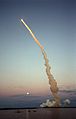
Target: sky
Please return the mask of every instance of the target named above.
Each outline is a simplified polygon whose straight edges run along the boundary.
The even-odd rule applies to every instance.
[[[67,90],[75,89],[76,85],[76,72],[75,74],[76,68],[76,47],[75,49],[76,43],[76,4],[75,0],[0,0],[0,96],[12,95],[17,94],[22,94],[28,92],[33,95],[45,95],[50,93],[50,91],[48,81],[45,70],[45,66],[44,65],[45,63],[39,47],[34,41],[28,31],[23,25],[20,20],[22,18],[29,26],[37,38],[44,48],[47,53],[47,54],[51,68],[51,72],[56,80],[58,84],[59,87],[63,89],[69,89]]]

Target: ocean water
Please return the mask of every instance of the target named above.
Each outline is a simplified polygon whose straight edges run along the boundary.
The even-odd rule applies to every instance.
[[[37,96],[27,95],[21,94],[23,95],[17,95],[6,97],[0,97],[0,109],[5,108],[37,108],[41,106],[39,105],[43,103],[46,102],[47,99],[52,100],[53,100],[53,97],[49,96],[51,95],[43,96]],[[70,91],[62,90],[64,91],[59,91],[59,93],[61,100],[61,105],[62,103],[61,107],[65,107],[64,104],[64,100],[69,99],[70,100],[70,104],[66,106],[69,107],[76,107],[76,91]]]

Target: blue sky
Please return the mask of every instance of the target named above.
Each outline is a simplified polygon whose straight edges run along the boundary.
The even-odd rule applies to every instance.
[[[76,47],[75,49],[76,43],[76,32],[75,34],[76,28],[76,7],[75,9],[76,2],[73,0],[57,0],[59,1],[53,0],[12,0],[0,0],[0,95],[11,94],[27,92],[27,91],[31,92],[35,94],[44,94],[49,92],[49,87],[47,77],[45,71],[44,60],[42,55],[40,49],[34,41],[27,30],[22,24],[20,21],[21,18],[23,18],[32,30],[40,42],[44,47],[44,48],[47,53],[53,76],[54,76],[57,81],[59,86],[63,86],[64,88],[69,86],[71,88],[69,89],[75,88],[76,82],[76,72],[75,74],[76,68]]]

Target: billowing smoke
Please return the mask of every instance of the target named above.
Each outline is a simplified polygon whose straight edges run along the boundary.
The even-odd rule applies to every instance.
[[[48,99],[46,101],[41,104],[40,103],[40,107],[43,107],[41,108],[46,107],[55,107],[56,103],[56,101],[53,101],[52,99],[52,101]],[[65,99],[64,101],[63,99],[63,102],[59,104],[59,106],[66,107],[70,105],[71,101],[69,99]]]
[[[51,67],[49,65],[49,60],[48,60],[46,52],[43,50],[42,49],[42,53],[44,57],[46,69],[46,73],[48,77],[50,88],[51,91],[53,96],[56,103],[54,104],[57,108],[60,104],[60,98],[57,93],[58,93],[58,90],[57,83],[50,71]]]
[[[72,102],[68,99],[65,99],[64,102],[64,106],[66,106],[70,104]]]
[[[55,101],[55,105],[57,108],[60,104],[60,99],[57,93],[58,93],[58,90],[57,83],[50,71],[51,67],[50,67],[48,62],[49,62],[47,57],[46,52],[45,52],[43,47],[38,40],[34,35],[32,31],[24,21],[22,18],[21,21],[23,24],[28,30],[36,43],[40,48],[44,57],[46,69],[46,73],[48,77],[49,81],[50,89],[54,98]]]
[[[48,99],[47,98],[46,102],[41,104],[40,107],[55,107],[56,102],[55,101],[51,101]]]

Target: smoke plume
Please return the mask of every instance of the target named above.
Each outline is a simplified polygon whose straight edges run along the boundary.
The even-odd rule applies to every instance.
[[[46,73],[49,81],[50,89],[54,98],[55,102],[56,102],[55,105],[57,108],[60,104],[60,98],[57,93],[58,93],[58,88],[57,83],[50,71],[51,67],[49,65],[49,60],[48,60],[46,52],[43,50],[42,49],[42,53],[45,61]]]
[[[56,107],[60,105],[60,99],[57,93],[58,93],[58,90],[57,83],[50,71],[51,67],[50,67],[48,62],[50,61],[48,60],[46,52],[45,53],[44,48],[40,43],[33,33],[29,26],[25,23],[23,19],[21,19],[21,21],[23,24],[28,30],[36,43],[40,48],[44,57],[46,69],[46,73],[48,77],[49,81],[50,89],[54,98],[56,103],[55,104]]]

